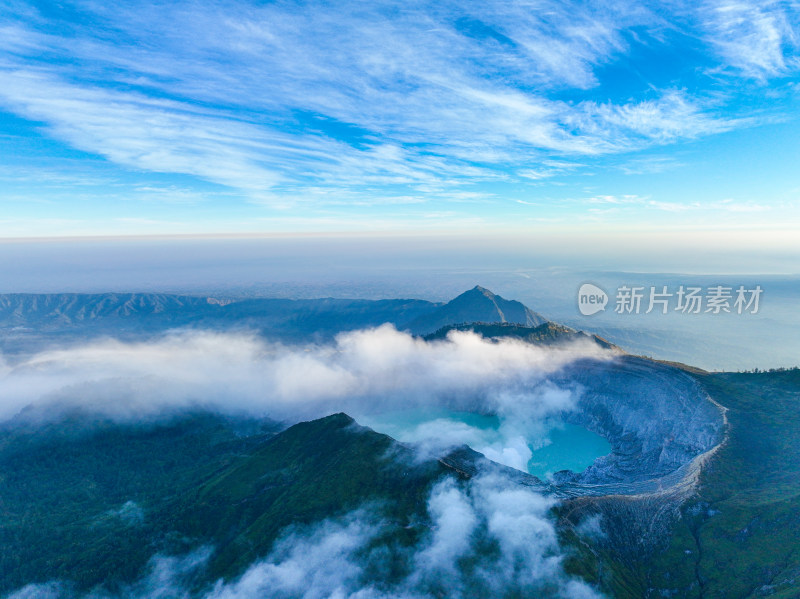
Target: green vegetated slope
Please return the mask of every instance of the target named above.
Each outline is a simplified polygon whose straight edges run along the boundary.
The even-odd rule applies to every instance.
[[[437,461],[414,462],[406,450],[388,437],[359,426],[342,414],[296,425],[276,435],[272,424],[201,414],[155,425],[120,425],[103,421],[87,423],[78,415],[47,426],[6,426],[0,438],[0,594],[33,582],[61,580],[87,590],[101,584],[112,589],[143,577],[148,561],[156,554],[180,554],[203,545],[216,548],[211,561],[194,583],[198,585],[239,574],[255,559],[266,555],[282,529],[341,515],[366,503],[380,506],[395,537],[395,542],[414,542],[419,531],[411,524],[422,517],[429,488],[443,473],[454,471]]]
[[[698,496],[683,507],[682,515],[669,549],[654,561],[653,586],[670,587],[670,581],[677,578],[683,582],[693,577],[697,583],[687,595],[708,598],[736,598],[765,596],[795,598],[800,596],[800,370],[782,372],[697,375],[711,396],[728,409],[727,415],[730,423],[728,439],[704,471]]]
[[[346,414],[335,414],[322,419],[295,425],[258,448],[186,495],[164,515],[171,519],[174,529],[190,537],[211,543],[217,548],[208,569],[209,580],[238,575],[256,559],[265,555],[280,532],[289,525],[310,524],[371,504],[379,507],[389,532],[405,538],[395,538],[396,542],[407,544],[416,541],[418,532],[413,523],[424,519],[426,500],[432,483],[452,469],[435,460],[419,462],[412,453],[389,437],[358,425]]]
[[[164,546],[152,533],[161,526],[150,518],[151,511],[167,504],[217,471],[226,469],[239,456],[271,437],[275,430],[274,423],[229,419],[207,414],[182,415],[170,421],[146,424],[119,424],[80,413],[62,417],[48,424],[15,420],[0,428],[0,578],[0,593],[30,582],[64,579],[91,586],[104,579],[133,580],[156,549]]]
[[[0,594],[32,582],[67,580],[84,590],[102,583],[112,588],[140,578],[154,554],[176,555],[203,545],[216,549],[194,583],[200,586],[221,577],[229,580],[268,552],[281,531],[344,514],[365,505],[378,507],[385,522],[386,541],[404,546],[416,543],[426,530],[425,504],[432,485],[447,473],[468,477],[469,468],[456,461],[414,461],[408,450],[388,437],[362,427],[341,413],[279,431],[275,423],[199,413],[151,423],[119,424],[75,414],[44,425],[17,419],[0,429]],[[668,597],[739,598],[769,596],[785,598],[800,596],[800,372],[710,374],[690,370],[713,398],[728,409],[729,437],[704,468],[697,494],[683,503],[668,495],[659,498],[587,497],[568,501],[557,509],[565,546],[572,549],[567,570],[601,586],[610,597]],[[579,529],[594,515],[601,515],[599,535]]]
[[[800,598],[800,371],[757,373],[704,373],[691,371],[712,397],[727,409],[729,424],[727,439],[703,469],[697,494],[682,504],[668,498],[644,499],[604,498],[582,501],[562,509],[562,519],[572,525],[594,512],[602,514],[604,531],[599,538],[586,538],[567,526],[564,540],[575,548],[575,555],[568,563],[569,570],[601,585],[610,596],[620,598],[656,597],[729,598],[769,597]]]

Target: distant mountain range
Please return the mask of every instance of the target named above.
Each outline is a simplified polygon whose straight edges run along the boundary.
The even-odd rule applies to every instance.
[[[266,336],[288,342],[327,339],[340,332],[376,326],[387,323],[417,335],[432,333],[444,326],[475,322],[492,323],[511,323],[532,328],[547,323],[547,319],[519,302],[504,299],[479,285],[444,304],[413,299],[359,300],[325,298],[306,300],[261,298],[236,301],[220,298],[145,293],[141,294],[0,294],[0,349],[10,352],[33,351],[42,344],[59,340],[66,342],[110,334],[123,338],[134,338],[182,327],[218,330],[254,330]]]

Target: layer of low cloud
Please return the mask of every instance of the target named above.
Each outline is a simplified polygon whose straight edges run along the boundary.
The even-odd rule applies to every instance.
[[[427,342],[386,325],[377,328],[340,334],[332,344],[291,346],[270,343],[255,335],[194,331],[175,332],[149,341],[128,343],[110,338],[71,348],[44,351],[17,362],[0,361],[0,419],[8,419],[27,406],[61,405],[82,407],[117,418],[136,418],[187,407],[206,407],[221,411],[290,420],[338,411],[366,414],[407,407],[441,405],[466,410],[476,408],[502,413],[529,396],[532,403],[525,408],[531,417],[543,417],[553,408],[567,407],[563,395],[536,391],[549,373],[580,357],[606,358],[611,355],[589,342],[557,348],[544,348],[509,339],[491,341],[471,332],[452,332],[445,341]]]
[[[430,406],[365,416],[365,423],[402,441],[414,444],[423,455],[440,455],[450,448],[466,444],[492,460],[526,472],[534,450],[550,442],[547,435],[553,422],[551,417],[563,411],[569,411],[574,407],[580,388],[560,388],[544,380],[536,380],[535,376],[544,377],[544,372],[530,377],[525,388],[512,391],[501,387],[491,393],[487,401],[481,401],[471,406],[478,414],[466,414],[444,410],[431,411]],[[493,417],[480,417],[488,413]]]
[[[279,597],[357,597],[365,599],[388,599],[436,597],[495,597],[518,593],[523,596],[535,595],[575,599],[595,598],[599,595],[587,585],[563,575],[562,557],[554,527],[547,514],[553,503],[539,494],[492,477],[481,477],[460,488],[451,479],[438,484],[432,491],[427,505],[432,524],[429,534],[410,555],[387,555],[379,549],[363,555],[358,553],[381,531],[363,514],[352,515],[342,523],[327,522],[304,535],[296,534],[285,539],[270,557],[252,566],[238,581],[217,586],[207,599],[247,599],[269,593]],[[390,576],[384,576],[382,585],[369,584],[366,570],[388,572],[397,557],[411,567],[409,573],[398,582],[386,584]],[[490,544],[494,550],[485,551]]]
[[[341,334],[331,344],[290,347],[271,343],[255,335],[191,331],[176,332],[148,341],[129,343],[108,339],[73,348],[49,350],[0,367],[0,420],[8,420],[28,408],[35,414],[56,414],[59,408],[80,408],[127,422],[161,417],[179,410],[199,407],[227,413],[266,416],[290,422],[342,411],[367,420],[383,413],[434,410],[471,410],[495,416],[501,423],[491,444],[481,446],[474,427],[457,428],[457,422],[431,446],[435,433],[418,433],[422,449],[443,450],[445,446],[474,442],[492,459],[525,469],[528,436],[550,417],[573,407],[580,389],[555,387],[548,376],[578,359],[614,359],[612,354],[589,342],[544,348],[511,339],[489,340],[470,332],[453,332],[444,340],[427,342],[387,326]],[[82,599],[136,599],[153,598],[254,599],[258,597],[384,599],[488,597],[512,593],[579,599],[598,597],[591,587],[564,574],[562,553],[549,512],[554,500],[493,475],[482,475],[465,484],[446,477],[433,487],[426,506],[430,524],[415,547],[384,546],[379,540],[397,524],[383,520],[380,505],[367,505],[341,519],[322,521],[312,527],[287,529],[268,556],[252,564],[237,580],[221,581],[200,593],[190,592],[192,578],[204,568],[214,549],[204,546],[185,556],[154,555],[146,577],[115,595],[96,589]],[[29,585],[11,594],[10,599],[75,597],[68,581]],[[147,516],[137,504],[129,502],[103,515],[127,526],[139,526]],[[441,420],[428,423],[443,431]]]
[[[587,341],[546,349],[511,339],[489,340],[471,332],[452,332],[446,340],[427,342],[388,326],[340,334],[332,344],[289,346],[271,343],[255,335],[197,331],[174,332],[152,340],[128,343],[110,338],[71,348],[44,351],[14,363],[0,360],[0,420],[11,419],[22,411],[36,415],[59,413],[57,409],[80,408],[121,420],[153,419],[185,409],[208,409],[230,414],[242,414],[292,423],[344,411],[359,421],[418,445],[425,455],[438,454],[450,447],[468,444],[498,462],[525,471],[532,445],[542,442],[547,432],[548,419],[574,407],[580,388],[559,388],[548,381],[548,375],[579,358],[611,359],[614,355]],[[496,425],[483,430],[449,415],[455,412],[471,412],[496,418]],[[398,422],[409,416],[417,420],[416,426],[397,427]]]
[[[327,520],[309,527],[288,529],[268,556],[252,564],[240,578],[227,582],[221,580],[207,590],[195,594],[203,599],[253,599],[266,596],[283,599],[424,599],[442,596],[451,599],[514,596],[544,596],[563,599],[597,599],[600,595],[592,587],[563,573],[563,555],[549,511],[554,501],[525,488],[491,476],[481,476],[463,485],[447,478],[433,488],[426,504],[431,526],[418,545],[408,548],[389,547],[375,542],[387,529],[378,509],[365,507],[336,520]],[[186,576],[202,568],[213,551],[206,547],[184,556],[155,556],[151,561],[149,575],[119,594],[112,595],[97,591],[82,597],[88,599],[182,598],[192,596],[186,589]],[[12,594],[8,599],[32,598],[65,599],[76,597],[64,584],[30,585]]]

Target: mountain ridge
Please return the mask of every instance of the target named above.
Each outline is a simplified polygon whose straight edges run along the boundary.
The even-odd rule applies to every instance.
[[[383,299],[373,300],[328,298],[310,299],[254,298],[243,299],[150,293],[52,294],[0,294],[0,350],[9,353],[32,353],[55,342],[67,345],[109,335],[125,340],[137,340],[175,329],[204,329],[218,331],[252,331],[283,342],[327,341],[342,332],[379,326],[388,323],[417,335],[433,333],[443,326],[472,322],[504,323],[511,322],[524,326],[539,326],[549,321],[520,302],[506,299],[477,285],[445,304],[418,299]]]
[[[605,349],[610,349],[621,353],[625,352],[621,348],[599,336],[581,331],[549,321],[535,327],[531,327],[510,323],[493,323],[477,322],[449,325],[443,327],[432,333],[425,335],[424,339],[429,341],[444,339],[452,331],[469,331],[474,332],[487,339],[508,338],[515,338],[530,343],[540,345],[549,345],[569,341],[588,340]]]
[[[539,326],[549,321],[545,317],[532,310],[517,300],[508,300],[477,284],[475,287],[459,295],[429,314],[408,323],[407,328],[414,334],[423,335],[432,333],[444,326],[461,324],[473,322],[500,323],[509,323],[532,327]]]

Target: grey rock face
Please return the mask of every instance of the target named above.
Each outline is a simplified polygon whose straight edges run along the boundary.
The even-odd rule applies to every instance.
[[[612,453],[599,459],[582,473],[561,472],[556,475],[554,482],[565,494],[636,494],[668,491],[699,466],[698,458],[718,445],[724,437],[725,418],[719,407],[712,403],[693,378],[677,368],[645,359],[624,355],[610,362],[587,360],[577,363],[562,371],[554,381],[560,385],[574,387],[580,394],[577,409],[564,414],[565,421],[580,425],[605,437],[612,445]]]

